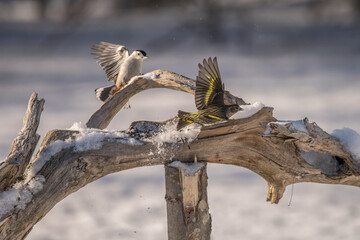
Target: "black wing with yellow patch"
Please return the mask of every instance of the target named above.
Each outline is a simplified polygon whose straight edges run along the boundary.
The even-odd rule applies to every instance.
[[[204,58],[202,66],[199,62],[199,71],[198,75],[196,79],[195,102],[197,109],[200,110],[207,108],[210,105],[215,105],[220,106],[224,105],[223,94],[224,96],[224,88],[221,80],[219,68],[218,67],[217,59],[216,57],[213,59],[209,58],[207,62]]]
[[[204,122],[209,123],[210,123],[227,119],[226,114],[223,107],[220,107],[216,105],[212,105],[207,108],[203,110],[200,110],[199,112],[203,117]]]
[[[177,126],[177,130],[178,130],[192,123],[205,124],[209,124],[228,119],[224,111],[224,109],[225,108],[214,105],[212,105],[207,108],[194,113],[189,113],[181,111],[178,111],[178,115],[179,119]]]
[[[101,42],[98,44],[94,44],[92,48],[93,52],[92,51],[92,55],[96,55],[96,57],[97,61],[102,68],[105,72],[109,81],[113,81],[116,82],[118,74],[119,74],[120,67],[121,65],[129,55],[129,53],[125,46],[105,42]]]

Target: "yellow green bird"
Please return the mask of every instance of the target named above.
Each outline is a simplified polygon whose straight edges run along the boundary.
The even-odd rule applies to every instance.
[[[214,123],[220,121],[226,120],[235,113],[240,110],[241,110],[240,106],[236,104],[232,105],[224,105],[224,86],[221,80],[220,73],[216,57],[213,59],[209,58],[208,60],[204,59],[202,66],[199,62],[199,72],[196,80],[195,101],[196,107],[198,111],[194,113],[190,113],[179,110],[178,115],[179,120],[177,126],[177,131],[188,125],[192,123],[197,123],[202,125]]]

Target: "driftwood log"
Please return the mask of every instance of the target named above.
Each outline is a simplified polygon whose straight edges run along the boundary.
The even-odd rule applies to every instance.
[[[314,123],[310,123],[307,119],[302,120],[306,131],[299,131],[291,123],[279,124],[272,114],[272,108],[266,106],[248,118],[230,120],[201,128],[196,138],[192,142],[163,143],[161,152],[157,143],[149,140],[161,131],[165,125],[176,122],[176,118],[159,123],[151,122],[134,122],[130,128],[117,137],[105,137],[97,143],[97,147],[78,148],[76,144],[79,139],[79,131],[71,130],[52,130],[47,133],[37,154],[29,161],[39,138],[36,132],[45,100],[37,100],[37,94],[32,94],[22,130],[14,141],[10,156],[0,163],[0,231],[0,239],[24,239],[35,224],[53,208],[62,199],[91,182],[111,173],[138,167],[165,164],[166,182],[166,198],[168,210],[168,224],[169,240],[178,231],[184,233],[180,239],[210,239],[211,219],[208,208],[206,188],[207,184],[206,163],[215,163],[230,164],[247,168],[264,178],[268,184],[267,201],[278,204],[287,186],[295,183],[308,182],[360,186],[359,164],[338,140],[329,135]],[[89,131],[102,132],[95,129],[104,129],[132,96],[141,91],[151,88],[169,88],[194,94],[195,81],[177,74],[162,70],[157,70],[142,76],[136,77],[125,87],[93,114],[87,123],[87,128],[97,128]],[[307,163],[305,155],[310,152],[318,154],[320,159],[325,154],[333,163],[335,170],[328,172],[318,165]],[[184,173],[184,167],[171,164],[175,161],[192,164],[204,164],[191,175]],[[226,103],[246,104],[242,99],[234,96],[227,92],[224,97]],[[8,209],[1,207],[5,203],[9,205]],[[11,195],[17,196],[11,201]],[[176,211],[182,213],[175,216]]]

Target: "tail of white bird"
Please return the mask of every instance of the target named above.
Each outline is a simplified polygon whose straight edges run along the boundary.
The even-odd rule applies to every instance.
[[[107,87],[99,88],[95,89],[95,93],[97,98],[101,101],[104,102],[108,100],[113,94],[114,93],[115,93],[117,89],[116,85],[112,85]]]

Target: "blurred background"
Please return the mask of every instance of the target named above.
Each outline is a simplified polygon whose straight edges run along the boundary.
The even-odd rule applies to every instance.
[[[11,142],[21,128],[23,116],[31,93],[35,91],[46,101],[39,129],[42,138],[50,129],[68,128],[75,122],[85,122],[101,106],[94,94],[95,88],[109,85],[103,72],[90,54],[92,44],[102,41],[123,44],[131,51],[138,49],[145,50],[150,57],[143,64],[143,73],[161,68],[195,78],[197,73],[197,65],[203,58],[217,56],[223,81],[227,90],[251,103],[258,101],[275,108],[274,115],[278,120],[297,120],[306,117],[330,133],[335,129],[349,127],[360,133],[360,0],[222,0],[171,1],[157,0],[0,0],[0,158],[5,158],[10,150]],[[354,187],[313,184],[295,184],[290,207],[291,186],[277,206],[265,202],[266,182],[249,170],[233,166],[209,165],[208,169],[209,181],[208,195],[213,222],[212,239],[357,239],[360,234],[360,190]],[[167,239],[163,166],[130,170],[110,175],[90,184],[61,202],[39,222],[29,234],[28,239]],[[131,109],[120,111],[108,128],[124,130],[135,120],[163,120],[175,116],[178,110],[195,111],[194,96],[170,90],[159,89],[140,93],[130,100]]]

